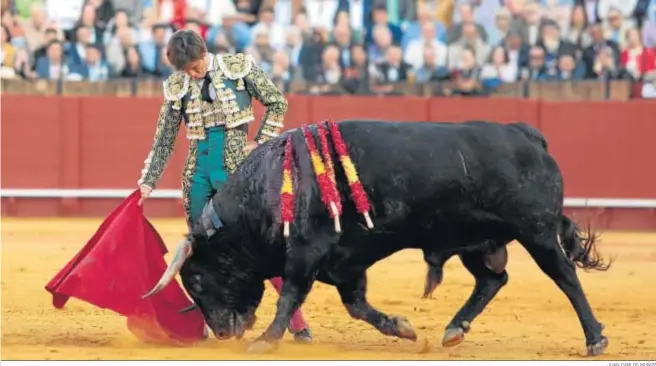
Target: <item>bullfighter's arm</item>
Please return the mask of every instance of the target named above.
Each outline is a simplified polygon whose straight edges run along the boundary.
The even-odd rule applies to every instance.
[[[167,100],[164,100],[160,109],[157,125],[150,153],[145,161],[145,165],[140,179],[137,184],[154,189],[162,174],[175,145],[176,140],[181,120],[182,114],[181,110],[173,108],[173,103]]]
[[[284,119],[288,106],[287,100],[284,95],[267,76],[260,67],[253,63],[249,72],[244,79],[246,88],[250,95],[252,96],[265,106],[266,110],[260,127],[255,137],[257,143],[261,144],[278,135],[284,126]]]
[[[164,100],[160,108],[155,134],[150,152],[146,160],[142,175],[138,183],[141,186],[145,186],[154,189],[161,176],[175,145],[176,139],[183,114],[182,99],[188,92],[190,81],[190,77],[182,72],[176,72],[167,78],[163,85]]]

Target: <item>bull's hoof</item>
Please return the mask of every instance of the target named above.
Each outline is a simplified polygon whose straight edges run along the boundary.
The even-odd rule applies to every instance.
[[[397,336],[403,339],[407,339],[413,341],[417,341],[417,335],[414,329],[407,318],[398,316],[392,318],[396,326],[396,330]]]
[[[602,339],[598,342],[587,346],[587,356],[592,357],[602,355],[607,347],[608,347],[608,339],[602,335]]]
[[[450,328],[445,331],[442,342],[442,347],[452,347],[457,345],[461,343],[464,339],[465,333],[464,329],[458,327],[456,328]]]
[[[247,350],[247,353],[252,354],[263,354],[271,352],[275,349],[275,344],[267,342],[263,340],[257,340],[250,345]]]
[[[312,343],[312,336],[310,331],[309,328],[306,328],[302,330],[297,332],[292,332],[294,339],[295,343],[304,344],[308,344]]]

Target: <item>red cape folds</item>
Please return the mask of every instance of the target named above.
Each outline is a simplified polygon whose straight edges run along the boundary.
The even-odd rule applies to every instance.
[[[140,298],[156,284],[167,267],[164,257],[167,250],[161,237],[143,214],[143,208],[137,204],[141,194],[137,189],[106,218],[92,238],[78,253],[46,286],[46,290],[53,295],[53,305],[57,308],[62,308],[71,296],[99,307],[112,310],[126,317],[129,330],[142,341],[183,345],[191,344],[203,338],[205,320],[198,309],[181,315],[178,310],[191,305],[190,300],[175,280],[158,294],[146,300]]]

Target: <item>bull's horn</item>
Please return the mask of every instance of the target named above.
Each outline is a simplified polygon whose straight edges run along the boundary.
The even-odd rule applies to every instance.
[[[180,242],[176,250],[172,260],[168,267],[157,284],[152,290],[142,297],[144,299],[151,297],[159,292],[177,275],[181,268],[187,258],[191,255],[192,251],[191,241],[185,239]]]
[[[179,313],[185,313],[189,312],[198,308],[198,307],[196,303],[192,303],[191,305],[180,310],[179,309]]]

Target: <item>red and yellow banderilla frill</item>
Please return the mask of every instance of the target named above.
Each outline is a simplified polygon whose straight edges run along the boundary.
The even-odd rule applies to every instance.
[[[339,201],[339,197],[336,197],[337,190],[329,176],[321,156],[318,151],[313,137],[308,129],[307,125],[303,125],[302,130],[304,135],[307,148],[310,154],[312,164],[317,180],[321,194],[322,201],[334,219],[335,231],[337,232],[341,232],[341,225],[339,221],[339,217],[340,213],[337,206],[337,202]]]
[[[328,131],[324,120],[324,122],[318,124],[318,134],[324,162],[328,176],[330,180],[330,193],[335,206],[332,210],[337,212],[341,217],[342,209],[341,196],[337,188],[334,166],[331,155],[328,140]],[[338,225],[339,221],[335,224]]]
[[[290,225],[294,218],[294,199],[292,173],[292,155],[293,149],[291,135],[289,135],[286,141],[283,165],[283,176],[281,190],[281,218],[283,222],[283,234],[286,238],[289,237]]]
[[[371,230],[374,226],[369,214],[370,208],[370,203],[358,176],[357,172],[348,152],[347,148],[337,124],[333,121],[328,121],[331,136],[333,140],[333,144],[339,157],[351,190],[351,196],[359,213],[364,216],[368,227]]]

